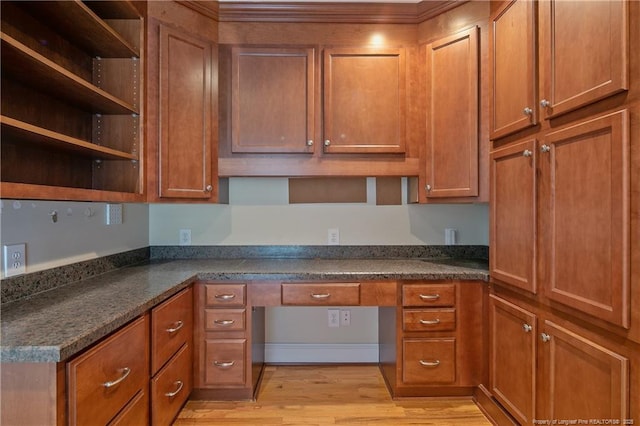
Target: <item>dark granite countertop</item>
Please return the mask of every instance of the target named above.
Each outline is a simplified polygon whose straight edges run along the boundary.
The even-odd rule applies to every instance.
[[[443,258],[429,259],[277,259],[213,259],[153,261],[120,269],[36,295],[30,298],[2,305],[0,358],[2,362],[56,362],[66,360],[187,286],[198,279],[226,280],[349,280],[442,279],[477,280],[488,281],[489,277],[486,260],[454,259]]]

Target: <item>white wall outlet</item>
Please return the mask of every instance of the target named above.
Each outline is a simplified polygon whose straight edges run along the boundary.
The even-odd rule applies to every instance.
[[[445,245],[455,245],[457,241],[457,229],[451,228],[445,228]]]
[[[338,245],[340,244],[340,240],[339,229],[337,228],[329,228],[328,231],[328,237],[327,244],[330,245]]]
[[[3,245],[3,268],[5,277],[10,277],[26,273],[26,246],[25,242],[20,244],[8,245]]]
[[[179,232],[179,245],[183,246],[187,246],[191,245],[191,229],[180,229]]]
[[[328,309],[328,327],[335,328],[340,326],[340,310],[338,309]]]
[[[340,310],[340,326],[350,326],[351,322],[351,314],[350,310]]]
[[[106,225],[114,225],[123,223],[123,211],[122,204],[107,204],[105,210],[105,219]]]

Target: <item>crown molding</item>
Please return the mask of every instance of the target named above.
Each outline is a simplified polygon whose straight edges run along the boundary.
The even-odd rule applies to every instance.
[[[220,20],[219,6],[220,2],[216,1],[188,0],[176,0],[176,2],[197,12],[203,15],[218,21]]]
[[[469,1],[467,0],[448,0],[428,1],[424,0],[419,3],[356,3],[322,2],[222,2],[218,3],[218,14],[220,22],[277,22],[300,23],[356,23],[417,24]],[[186,3],[199,3],[190,0]]]

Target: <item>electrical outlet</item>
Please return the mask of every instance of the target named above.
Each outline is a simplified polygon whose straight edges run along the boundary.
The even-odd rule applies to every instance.
[[[3,260],[4,258],[3,266],[5,278],[26,273],[26,246],[25,242],[20,244],[8,245],[3,245]]]
[[[329,228],[328,231],[328,239],[327,244],[330,245],[339,245],[340,243],[339,229],[337,228]]]
[[[328,327],[335,328],[340,326],[340,310],[338,309],[328,309]]]
[[[445,228],[445,245],[454,245],[456,244],[457,236],[457,229],[451,228]]]
[[[191,244],[191,229],[180,229],[179,234],[179,245],[184,246],[192,245]]]
[[[114,225],[123,223],[123,215],[122,204],[107,204],[106,206],[105,219],[106,225]]]
[[[340,310],[340,326],[350,326],[351,321],[350,310]]]

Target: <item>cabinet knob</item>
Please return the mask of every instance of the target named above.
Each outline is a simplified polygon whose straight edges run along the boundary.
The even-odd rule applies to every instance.
[[[328,139],[324,141],[324,146],[330,146],[331,143],[329,139]]]
[[[427,184],[425,187],[426,191],[429,192],[430,192],[432,188],[430,184]]]
[[[205,189],[207,193],[208,192],[211,192],[213,190],[213,186],[211,185],[207,185]]]
[[[529,107],[525,107],[523,110],[524,115],[525,115],[529,116],[533,114],[533,110],[530,108]]]
[[[548,343],[551,339],[551,336],[546,333],[541,333],[541,340],[546,343],[547,341]]]
[[[522,155],[525,157],[531,157],[533,153],[532,152],[532,151],[527,149],[525,150],[524,150]]]
[[[306,143],[306,145],[310,147],[313,146],[314,143],[313,140],[308,140]]]
[[[522,327],[524,331],[528,333],[532,331],[532,326],[526,323],[522,325]]]
[[[551,148],[549,145],[543,144],[540,149],[542,151],[540,152],[546,153],[550,152]]]
[[[540,102],[540,105],[544,108],[546,108],[550,106],[550,102],[547,100],[546,99],[542,99]]]

